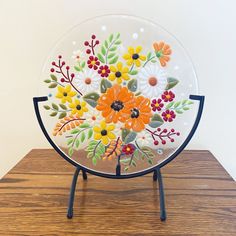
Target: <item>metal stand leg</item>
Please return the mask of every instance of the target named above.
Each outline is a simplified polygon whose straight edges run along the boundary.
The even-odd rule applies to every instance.
[[[87,174],[85,170],[82,170],[83,179],[86,180],[87,180],[88,176],[87,178]]]
[[[67,218],[70,219],[73,217],[73,212],[74,198],[76,186],[77,181],[80,170],[80,169],[81,168],[77,167],[75,172],[73,178],[70,191],[70,194],[68,206]]]
[[[154,171],[153,176],[153,180],[156,181],[157,181],[158,178],[159,188],[160,204],[160,217],[161,221],[165,221],[166,219],[165,201],[164,194],[164,190],[163,185],[161,172],[159,168],[155,170]]]

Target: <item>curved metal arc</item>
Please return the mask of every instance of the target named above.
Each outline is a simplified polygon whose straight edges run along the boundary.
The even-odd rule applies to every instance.
[[[197,116],[193,126],[189,134],[185,140],[179,148],[168,158],[161,163],[147,170],[131,174],[125,175],[116,175],[97,172],[90,169],[84,168],[86,167],[81,166],[70,158],[58,148],[58,147],[53,141],[46,130],[46,129],[42,121],[41,115],[40,115],[38,103],[40,102],[47,101],[48,97],[47,96],[41,97],[34,97],[33,99],[35,111],[39,124],[45,136],[54,149],[66,160],[73,165],[82,169],[91,174],[96,175],[101,177],[110,178],[122,179],[138,177],[139,176],[145,175],[152,172],[157,168],[160,168],[167,164],[182,152],[189,142],[194,134],[199,124],[202,114],[204,103],[205,96],[195,95],[191,95],[188,97],[192,100],[196,100],[199,101],[199,106]]]

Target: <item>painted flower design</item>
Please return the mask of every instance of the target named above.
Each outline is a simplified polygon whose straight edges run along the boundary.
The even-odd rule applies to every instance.
[[[86,112],[85,116],[84,116],[86,120],[86,122],[90,124],[91,127],[92,125],[92,127],[98,123],[100,123],[102,119],[101,115],[99,111],[95,109],[91,109],[87,112]]]
[[[74,115],[74,114],[78,114],[78,116],[82,117],[85,111],[86,113],[88,110],[89,109],[85,106],[87,105],[85,101],[81,101],[77,99],[74,100],[74,101],[69,104],[69,107],[72,109],[71,114]]]
[[[84,53],[80,50],[75,50],[77,51],[73,51],[72,59],[76,60],[77,61],[81,60],[84,56]]]
[[[140,54],[142,50],[142,47],[141,46],[137,46],[136,49],[132,47],[129,47],[128,49],[128,53],[124,54],[123,57],[126,61],[127,65],[131,66],[132,65],[134,64],[135,65],[138,67],[142,66],[141,65],[141,61],[145,61],[146,60],[146,56],[141,54]]]
[[[153,140],[150,134],[144,130],[138,133],[137,134],[136,140],[138,144],[138,145],[143,147],[146,146],[150,146],[151,143],[153,143]]]
[[[175,119],[176,115],[174,111],[170,110],[167,110],[162,113],[163,120],[167,122],[171,122]]]
[[[149,99],[142,96],[138,96],[133,103],[131,108],[126,108],[124,112],[128,115],[125,121],[125,128],[127,129],[131,129],[137,132],[138,132],[142,131],[145,127],[145,125],[149,123],[152,115],[150,105],[150,101]]]
[[[126,155],[132,155],[133,154],[135,150],[135,146],[132,144],[127,144],[125,145],[124,145],[122,149],[122,153],[124,153]]]
[[[93,127],[94,133],[94,139],[97,140],[101,140],[101,141],[104,145],[108,145],[109,141],[115,139],[116,137],[114,133],[112,132],[115,128],[115,125],[112,124],[108,125],[104,120],[100,122],[100,126],[95,126]]]
[[[163,108],[164,104],[162,103],[162,99],[158,98],[160,99],[153,99],[151,105],[153,111],[159,111]]]
[[[101,77],[108,77],[108,76],[110,72],[110,70],[108,66],[106,65],[102,66],[100,66],[98,72],[99,73]]]
[[[166,91],[161,95],[163,96],[161,96],[164,101],[165,102],[169,102],[173,101],[174,97],[175,99],[175,94],[171,91]]]
[[[128,67],[124,67],[122,63],[123,62],[118,62],[116,66],[111,65],[110,68],[111,73],[110,74],[108,78],[109,80],[114,81],[116,80],[118,84],[121,84],[122,82],[122,80],[129,80],[130,78],[128,74],[129,70],[129,68]]]
[[[152,64],[141,69],[137,77],[138,86],[143,95],[149,98],[157,97],[162,94],[165,89],[167,84],[167,80],[165,72],[159,67],[157,65],[153,64]]]
[[[56,95],[56,99],[57,98],[61,99],[61,101],[63,104],[67,102],[70,102],[68,103],[72,102],[72,96],[73,98],[76,94],[76,92],[71,90],[71,86],[69,85],[64,86],[66,87],[58,86],[58,91]]]
[[[97,70],[99,65],[100,65],[100,62],[96,56],[89,56],[89,58],[87,62],[88,68],[92,69]]]
[[[167,63],[170,59],[170,56],[172,52],[169,45],[164,43],[165,42],[161,42],[159,43],[155,42],[153,45],[155,52],[156,55],[160,62],[161,66],[165,67]]]
[[[100,84],[100,80],[101,80],[99,76],[96,71],[90,70],[85,70],[83,71],[78,73],[76,77],[75,78],[74,82],[77,87],[84,93],[88,93],[93,91],[97,91],[99,88]]]
[[[112,123],[110,122],[116,123],[119,121],[123,122],[125,121],[127,117],[127,113],[131,108],[134,101],[134,97],[133,93],[128,90],[127,87],[123,87],[119,85],[115,84],[115,85],[108,89],[107,90],[105,94],[101,95],[99,99],[98,100],[96,108],[97,110],[102,111],[102,115],[105,119],[107,123]]]

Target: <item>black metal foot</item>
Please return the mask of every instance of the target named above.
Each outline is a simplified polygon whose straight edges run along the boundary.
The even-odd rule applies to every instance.
[[[73,217],[73,210],[74,200],[76,185],[78,177],[80,170],[80,169],[81,168],[77,167],[75,172],[73,178],[71,186],[70,194],[69,198],[68,209],[67,214],[67,218],[70,219]]]
[[[87,180],[88,176],[87,178],[87,174],[85,170],[82,170],[83,179],[86,180]]]
[[[157,170],[154,170],[153,175],[153,181],[157,181]]]
[[[166,219],[165,201],[164,194],[164,190],[162,178],[161,172],[159,168],[154,171],[153,180],[155,181],[157,180],[154,180],[154,176],[158,179],[159,187],[160,204],[160,217],[161,221],[165,221]]]

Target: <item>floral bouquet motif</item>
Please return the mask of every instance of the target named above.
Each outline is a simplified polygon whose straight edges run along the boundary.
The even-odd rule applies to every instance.
[[[72,156],[76,150],[85,148],[87,156],[95,166],[99,161],[108,161],[116,158],[126,171],[131,167],[135,168],[138,160],[142,159],[152,165],[156,155],[152,147],[164,146],[169,142],[174,142],[181,133],[172,128],[166,129],[164,124],[174,122],[177,116],[190,109],[192,101],[188,100],[175,101],[174,87],[178,85],[179,80],[175,78],[166,76],[165,68],[171,58],[172,51],[170,46],[164,42],[155,42],[150,46],[150,50],[146,55],[140,45],[131,46],[121,52],[122,43],[120,33],[113,33],[104,42],[100,43],[96,36],[92,35],[90,40],[84,42],[83,49],[73,52],[75,63],[71,69],[59,54],[57,61],[52,62],[50,78],[44,81],[52,89],[56,92],[49,94],[57,99],[58,103],[51,103],[43,107],[50,112],[50,116],[59,118],[53,130],[53,136],[62,136],[66,139],[68,155]]]

